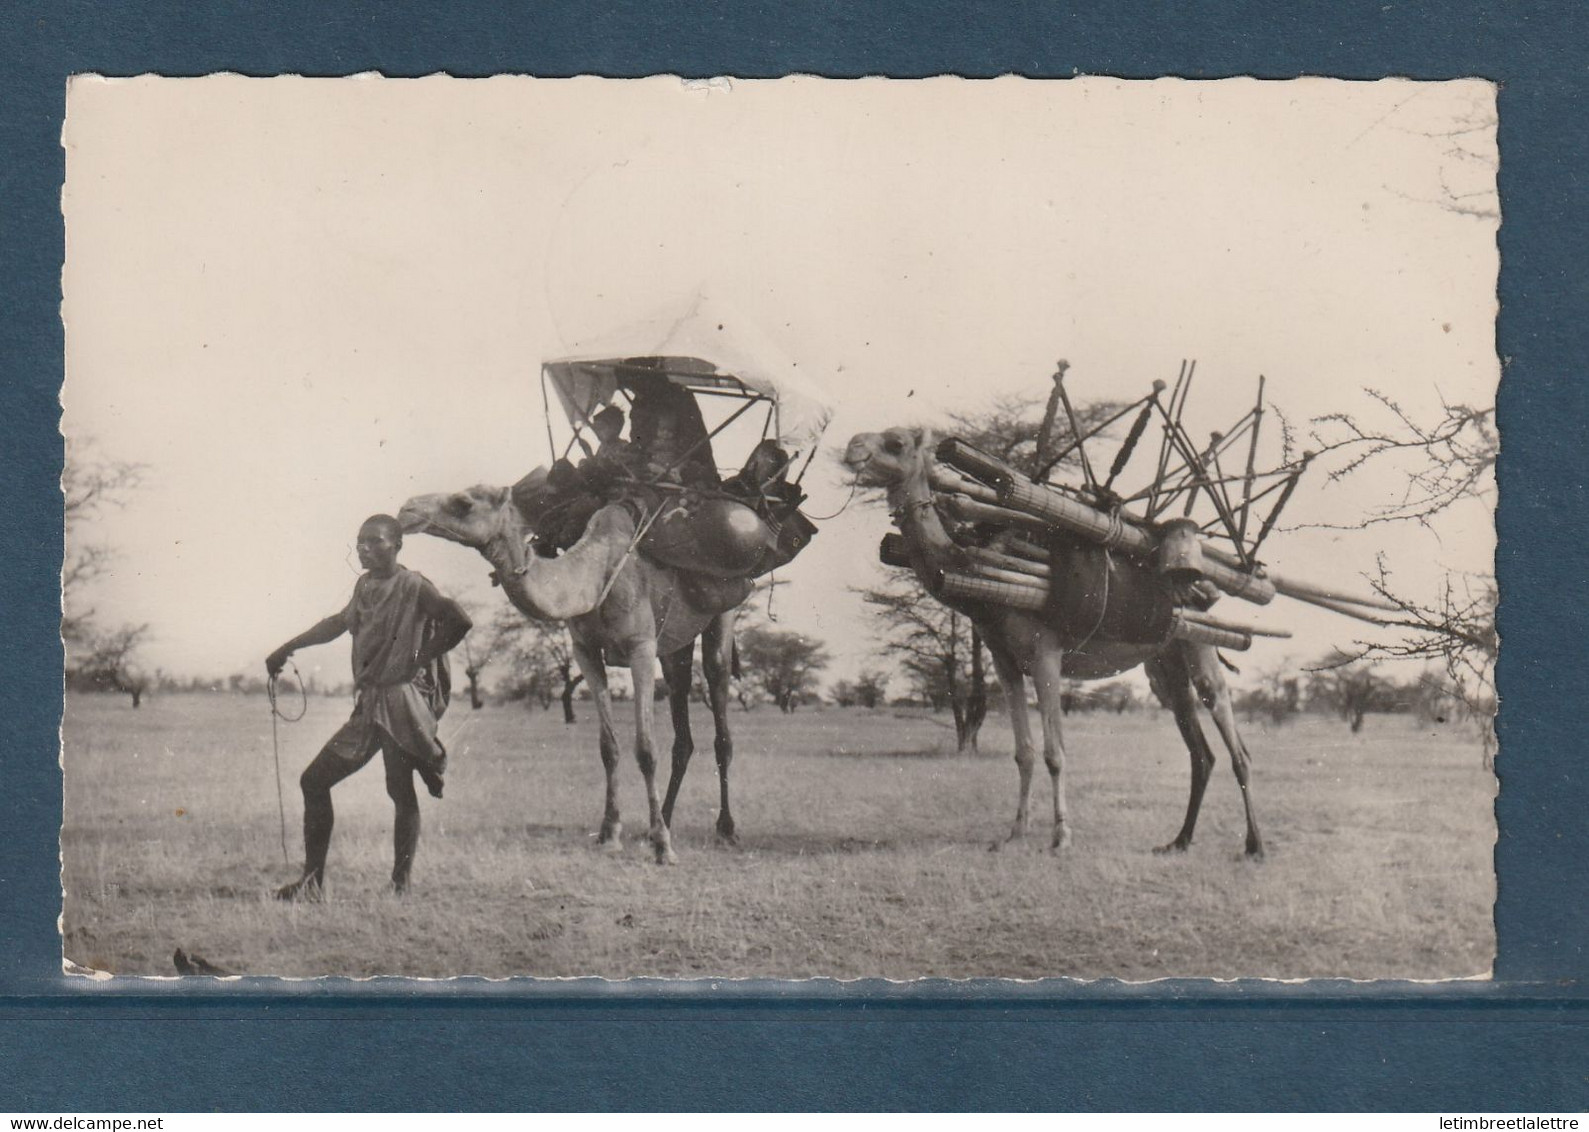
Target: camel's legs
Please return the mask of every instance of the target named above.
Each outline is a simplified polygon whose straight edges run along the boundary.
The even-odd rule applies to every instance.
[[[1264,850],[1256,819],[1250,787],[1250,757],[1237,727],[1231,696],[1215,650],[1208,646],[1187,646],[1184,650],[1187,656],[1192,681],[1200,698],[1207,707],[1231,756],[1232,766],[1241,791],[1246,821],[1245,853],[1255,858],[1263,856]]]
[[[670,828],[676,800],[694,751],[694,747],[689,714],[689,696],[693,665],[694,641],[661,659],[663,674],[669,690],[669,704],[674,736],[669,779],[662,806],[663,820]]]
[[[1019,788],[1017,812],[1006,841],[1017,841],[1026,835],[1029,822],[1029,798],[1035,760],[1034,746],[1025,694],[1025,678],[1015,658],[1004,650],[990,645],[989,650],[1011,719],[1015,750],[1014,755],[1019,775]],[[996,851],[1002,846],[997,840],[989,847]]]
[[[730,611],[715,618],[702,633],[702,662],[715,729],[714,744],[720,789],[720,807],[715,833],[721,842],[732,844],[738,841],[730,806],[729,789],[729,772],[733,757],[733,744],[729,721],[730,683],[732,675],[733,632],[734,612]]]
[[[1147,663],[1146,670],[1155,694],[1173,713],[1191,760],[1191,778],[1188,804],[1182,828],[1171,842],[1154,850],[1159,853],[1184,851],[1190,845],[1203,798],[1215,759],[1197,718],[1191,678],[1183,654],[1173,651],[1155,658]]]
[[[605,808],[599,835],[599,845],[613,849],[621,848],[622,828],[619,811],[617,774],[619,759],[619,747],[614,723],[613,708],[606,671],[599,652],[581,643],[575,638],[573,644],[574,657],[592,694],[592,699],[598,716],[600,751],[606,782]]]
[[[1052,633],[1045,629],[1040,635],[1034,653],[1032,668],[1033,682],[1043,723],[1043,745],[1045,762],[1051,777],[1053,800],[1053,826],[1051,848],[1059,851],[1069,844],[1071,835],[1067,820],[1067,807],[1064,780],[1062,650]]]
[[[654,747],[654,697],[656,658],[655,640],[634,645],[630,654],[630,669],[634,692],[636,731],[635,754],[645,785],[649,816],[649,835],[659,864],[675,864],[676,860],[667,826],[663,818],[661,797],[656,784],[656,763]]]

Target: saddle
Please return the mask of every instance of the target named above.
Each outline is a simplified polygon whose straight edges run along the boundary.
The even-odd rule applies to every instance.
[[[818,528],[798,510],[805,494],[781,477],[789,459],[774,446],[779,460],[771,477],[765,476],[769,454],[764,441],[740,474],[721,484],[651,482],[633,475],[634,464],[593,458],[576,465],[560,459],[549,470],[530,473],[511,488],[512,502],[535,532],[532,542],[536,554],[552,558],[577,543],[595,512],[614,503],[627,507],[644,533],[637,550],[656,564],[714,579],[752,579],[789,563],[810,541]]]

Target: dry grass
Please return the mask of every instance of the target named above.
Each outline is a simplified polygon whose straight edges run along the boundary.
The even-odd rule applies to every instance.
[[[988,725],[981,757],[947,754],[943,727],[917,715],[858,710],[735,713],[734,808],[743,843],[733,850],[712,843],[717,794],[708,719],[697,720],[698,751],[674,821],[680,867],[657,868],[645,848],[643,789],[630,757],[622,770],[627,842],[618,854],[594,848],[603,782],[590,719],[566,729],[555,716],[514,708],[460,709],[443,724],[455,755],[445,801],[423,800],[426,826],[412,894],[402,901],[382,892],[389,869],[391,814],[377,763],[339,786],[328,901],[321,905],[279,905],[266,894],[292,873],[281,861],[268,710],[262,699],[218,695],[155,699],[135,713],[118,697],[69,696],[65,720],[66,824],[63,833],[66,957],[90,968],[128,974],[168,974],[178,945],[239,973],[305,975],[1012,977],[1317,976],[1432,978],[1486,973],[1493,957],[1493,777],[1483,770],[1476,740],[1461,731],[1421,729],[1406,719],[1374,718],[1360,737],[1317,719],[1249,736],[1269,857],[1258,865],[1242,859],[1239,794],[1222,758],[1190,853],[1165,859],[1149,852],[1179,828],[1188,763],[1168,715],[1073,717],[1069,730],[1073,848],[1063,859],[1047,854],[1043,827],[1023,846],[987,853],[1013,813],[1015,780],[1008,727]],[[315,700],[304,722],[281,730],[291,853],[299,861],[297,774],[344,716],[345,702]]]

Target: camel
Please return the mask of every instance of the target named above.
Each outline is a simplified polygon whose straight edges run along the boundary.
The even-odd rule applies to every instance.
[[[702,663],[714,725],[721,802],[715,835],[726,844],[737,840],[729,800],[729,772],[733,751],[728,716],[734,613],[753,588],[749,579],[713,579],[657,565],[634,550],[637,527],[633,512],[621,503],[604,506],[591,517],[581,539],[557,558],[540,558],[526,548],[531,528],[512,501],[509,488],[478,485],[459,492],[424,495],[407,500],[398,513],[405,531],[436,536],[477,550],[493,566],[493,580],[522,614],[540,621],[568,621],[575,660],[592,693],[599,720],[601,757],[606,776],[606,797],[599,838],[605,848],[621,847],[622,828],[617,797],[618,744],[606,665],[628,666],[632,675],[636,725],[635,754],[645,783],[649,814],[649,837],[659,864],[676,864],[669,828],[677,795],[694,748],[687,711],[695,639],[702,639]],[[671,769],[665,797],[656,790],[653,730],[653,693],[658,657],[669,689],[674,735]]]
[[[1030,793],[1035,760],[1026,704],[1024,677],[1033,678],[1043,730],[1043,754],[1052,781],[1053,823],[1051,850],[1064,850],[1071,838],[1063,775],[1064,753],[1061,723],[1061,677],[1102,680],[1144,665],[1155,695],[1172,711],[1191,757],[1190,797],[1182,828],[1172,841],[1154,851],[1162,853],[1184,851],[1189,847],[1215,757],[1196,716],[1199,698],[1209,710],[1230,755],[1246,813],[1246,855],[1261,858],[1264,846],[1256,823],[1249,781],[1249,754],[1238,731],[1231,696],[1214,647],[1175,640],[1149,646],[1104,639],[1101,632],[1068,651],[1057,629],[1037,616],[999,605],[957,601],[948,603],[975,621],[989,650],[1011,714],[1019,781],[1017,813],[1006,843],[1020,840],[1028,830]],[[850,440],[843,459],[859,485],[886,488],[889,506],[904,536],[912,568],[932,593],[942,570],[957,565],[964,552],[950,539],[934,504],[929,478],[935,458],[936,437],[926,429],[892,428],[880,433],[859,434]],[[1063,543],[1055,552],[1054,578],[1065,575]]]

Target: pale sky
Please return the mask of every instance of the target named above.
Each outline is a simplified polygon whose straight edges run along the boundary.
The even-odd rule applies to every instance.
[[[1496,225],[1438,207],[1443,193],[1493,185],[1493,168],[1450,158],[1448,133],[1494,114],[1489,83],[1066,80],[784,81],[251,79],[74,79],[67,114],[64,431],[96,436],[102,455],[149,464],[147,483],[92,533],[123,553],[94,601],[106,619],[153,624],[145,662],[185,675],[259,671],[268,650],[344,603],[357,572],[351,541],[361,519],[417,493],[512,481],[547,458],[539,363],[702,290],[729,302],[835,400],[825,448],[838,451],[852,433],[983,409],[1000,393],[1045,397],[1056,358],[1069,359],[1072,396],[1132,400],[1195,357],[1199,375],[1187,418],[1198,436],[1236,420],[1264,373],[1270,401],[1297,426],[1326,411],[1372,412],[1364,386],[1378,387],[1427,420],[1446,402],[1494,403]],[[1448,570],[1489,571],[1493,557],[1492,515],[1473,505],[1437,528],[1276,534],[1263,554],[1275,570],[1319,582],[1352,585],[1381,551],[1407,589],[1428,594]],[[785,570],[774,608],[779,624],[826,640],[838,678],[874,662],[865,608],[845,587],[875,583],[883,511],[851,505]],[[1254,671],[1359,639],[1369,628],[1282,598],[1263,611],[1226,599],[1217,612],[1295,631],[1293,641],[1258,643],[1240,664]],[[1398,493],[1390,468],[1335,486],[1313,471],[1295,494],[1288,521],[1347,521]],[[503,601],[472,550],[413,536],[402,560],[487,613]],[[806,477],[813,516],[839,512],[848,494],[830,450]],[[299,667],[342,679],[348,658],[344,642],[299,654]]]

